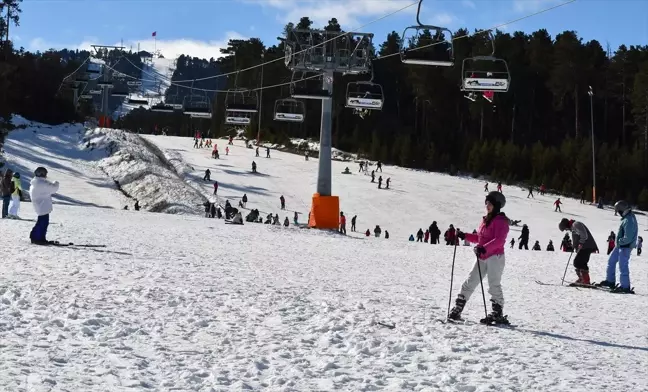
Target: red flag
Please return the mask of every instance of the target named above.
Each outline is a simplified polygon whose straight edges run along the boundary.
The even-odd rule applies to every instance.
[[[152,35],[152,37],[156,37],[157,33],[158,32],[153,32]]]

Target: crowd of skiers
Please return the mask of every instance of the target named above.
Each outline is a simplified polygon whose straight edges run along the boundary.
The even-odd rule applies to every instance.
[[[340,212],[339,225],[338,232],[345,235],[347,234],[346,229],[346,217],[343,212]],[[376,238],[380,238],[382,234],[383,230],[379,225],[376,225],[373,230],[374,235]],[[356,233],[357,215],[354,215],[351,219],[351,231]],[[367,238],[371,236],[371,230],[367,228],[364,234]],[[384,239],[390,239],[389,231],[385,230]],[[310,220],[310,213],[309,218]]]

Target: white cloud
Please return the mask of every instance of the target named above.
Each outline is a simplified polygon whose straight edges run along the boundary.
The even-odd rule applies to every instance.
[[[158,39],[156,42],[152,37],[144,40],[124,40],[123,45],[127,50],[131,49],[136,51],[139,43],[140,50],[153,51],[156,47],[166,58],[175,58],[182,54],[208,59],[212,57],[217,58],[224,56],[220,52],[220,48],[225,48],[230,39],[245,39],[246,37],[236,32],[231,31],[226,33],[224,39],[206,41],[180,38],[176,39]],[[58,44],[45,41],[43,38],[34,38],[29,44],[27,49],[31,51],[44,51],[52,48],[59,49],[65,48],[90,50],[92,44],[108,44],[116,46],[122,45],[122,42],[102,43],[96,38],[88,37],[79,44]]]
[[[256,3],[268,7],[275,8],[281,11],[276,18],[283,23],[293,22],[297,23],[301,17],[307,16],[313,21],[316,28],[323,28],[331,18],[336,18],[345,31],[356,28],[367,23],[369,19],[374,19],[398,10],[406,6],[415,3],[411,0],[356,0],[352,1],[328,0],[242,0],[249,3]],[[412,6],[402,11],[401,14],[408,13],[412,14],[416,12],[416,5]],[[362,17],[363,23],[358,19]]]
[[[437,26],[444,27],[450,26],[451,25],[458,20],[457,19],[456,17],[450,13],[444,12],[439,12],[441,13],[436,13],[432,20],[433,24]]]
[[[476,3],[470,0],[462,0],[461,3],[464,7],[472,9],[476,9]]]
[[[561,2],[560,0],[513,0],[513,5],[516,12],[524,13],[528,13],[540,11],[542,9]]]

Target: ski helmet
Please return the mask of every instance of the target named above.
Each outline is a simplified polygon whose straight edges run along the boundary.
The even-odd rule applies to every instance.
[[[499,209],[501,209],[505,206],[506,202],[506,200],[505,196],[501,193],[496,191],[491,191],[486,197],[486,201],[490,202],[492,205]]]
[[[44,167],[38,167],[34,172],[35,177],[46,177],[48,173],[47,169]]]
[[[623,216],[625,213],[631,209],[629,203],[624,200],[620,200],[615,203],[615,211]]]
[[[567,218],[563,218],[560,222],[559,224],[559,228],[562,232],[563,231],[567,230],[570,226],[570,222]]]
[[[19,178],[18,179],[20,178],[20,173],[16,172],[13,174],[14,179],[15,178]]]

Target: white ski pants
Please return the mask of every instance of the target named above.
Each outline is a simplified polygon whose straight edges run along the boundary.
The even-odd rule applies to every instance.
[[[17,217],[19,212],[20,206],[20,197],[17,195],[12,195],[9,207],[8,214]]]
[[[489,286],[488,291],[491,296],[491,301],[502,306],[504,305],[504,298],[501,283],[501,279],[504,271],[505,263],[505,257],[503,253],[502,255],[494,255],[484,260],[479,260],[479,267],[481,271],[482,278],[487,277]],[[480,279],[478,265],[476,260],[473,268],[465,282],[462,285],[460,295],[464,296],[467,301],[473,293],[480,283]]]

